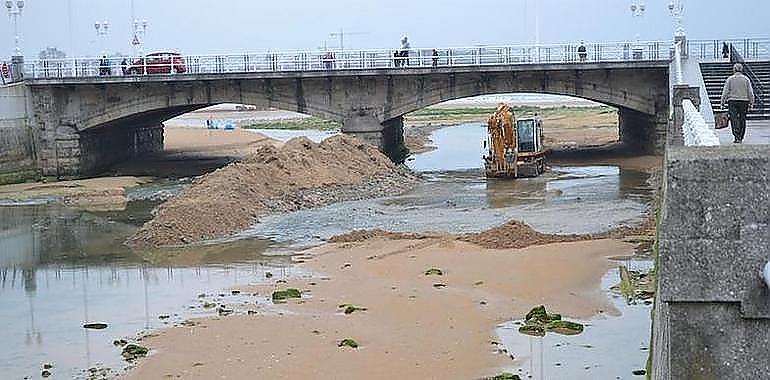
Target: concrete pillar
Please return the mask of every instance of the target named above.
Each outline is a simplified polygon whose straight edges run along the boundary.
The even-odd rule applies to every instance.
[[[404,139],[403,116],[401,116],[388,120],[383,123],[383,145],[382,150],[394,163],[403,163],[409,155],[409,151],[405,144]]]
[[[673,85],[673,118],[671,127],[668,136],[668,143],[673,146],[684,146],[683,133],[683,128],[684,116],[682,102],[685,99],[689,99],[698,109],[700,106],[700,88],[687,85]]]
[[[383,131],[384,127],[376,117],[371,115],[356,115],[345,119],[342,123],[341,131],[346,134],[352,135],[381,149],[384,147],[383,136]]]
[[[626,108],[619,108],[619,140],[631,150],[636,152],[648,154],[662,154],[665,147],[665,139],[668,123],[665,116],[647,114]]]
[[[409,153],[404,143],[403,122],[403,116],[400,116],[380,123],[375,116],[367,115],[362,116],[358,115],[342,122],[342,132],[356,137],[377,147],[392,160],[397,163],[403,163]]]

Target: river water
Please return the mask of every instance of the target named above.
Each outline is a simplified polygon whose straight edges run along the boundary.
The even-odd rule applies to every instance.
[[[603,231],[619,225],[638,223],[652,200],[647,174],[617,166],[556,166],[543,177],[514,181],[486,180],[481,172],[480,145],[485,130],[478,125],[470,124],[438,130],[432,137],[439,149],[418,156],[407,164],[425,177],[424,183],[410,193],[381,199],[341,203],[315,209],[267,217],[234,240],[186,248],[137,253],[122,246],[122,241],[151,216],[150,211],[166,196],[187,185],[187,181],[162,181],[130,190],[130,201],[125,212],[83,212],[44,202],[0,206],[0,321],[6,327],[0,331],[0,373],[4,379],[39,378],[42,364],[51,363],[58,378],[83,378],[85,369],[95,366],[117,369],[124,366],[114,340],[148,330],[181,322],[187,317],[213,314],[203,304],[223,299],[238,302],[241,295],[231,295],[226,289],[237,285],[263,281],[268,272],[278,277],[296,274],[288,256],[296,247],[316,244],[333,235],[357,229],[378,228],[396,231],[437,231],[458,232],[479,231],[515,218],[524,221],[544,232],[575,233]],[[505,324],[497,331],[511,352],[521,353],[511,370],[552,379],[603,378],[603,373],[624,378],[646,361],[644,345],[649,334],[649,306],[628,307],[618,304],[622,317],[592,321],[584,337],[595,347],[634,346],[623,353],[625,359],[602,360],[602,354],[590,356],[579,350],[551,350],[548,338],[540,343],[541,350],[530,349],[530,339],[508,333]],[[622,335],[615,338],[613,326],[630,327],[638,344],[629,346]],[[85,322],[104,322],[109,326],[101,331],[81,328]],[[605,363],[614,365],[611,372],[597,370]],[[589,371],[577,364],[585,362],[594,369]],[[614,282],[611,272],[605,282]]]

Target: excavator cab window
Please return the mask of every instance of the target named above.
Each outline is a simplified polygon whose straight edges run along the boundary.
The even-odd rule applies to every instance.
[[[534,152],[537,150],[535,125],[536,121],[531,119],[517,120],[517,137],[518,151],[522,153],[529,153]]]

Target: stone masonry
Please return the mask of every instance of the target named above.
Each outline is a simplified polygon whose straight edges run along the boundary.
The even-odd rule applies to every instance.
[[[162,135],[153,129],[169,118],[207,106],[227,102],[251,104],[261,108],[276,108],[304,113],[340,122],[344,133],[356,135],[372,143],[397,160],[403,155],[403,115],[443,101],[485,94],[525,92],[559,94],[579,97],[618,107],[621,115],[620,136],[629,147],[646,152],[662,152],[668,123],[669,103],[668,62],[625,62],[621,63],[554,64],[469,67],[417,68],[295,73],[261,73],[206,75],[170,75],[166,76],[46,79],[28,81],[32,100],[31,124],[34,131],[40,169],[44,176],[69,177],[91,174],[117,161],[162,147]]]

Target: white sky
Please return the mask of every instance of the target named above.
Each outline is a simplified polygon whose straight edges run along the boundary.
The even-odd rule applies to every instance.
[[[666,0],[645,0],[646,14],[640,18],[632,17],[629,7],[633,0],[442,0],[280,0],[135,0],[136,18],[149,20],[146,51],[171,49],[191,54],[205,53],[259,51],[270,49],[316,49],[326,42],[331,48],[339,43],[328,34],[343,28],[347,31],[365,33],[346,36],[346,48],[394,48],[403,34],[409,35],[413,47],[436,47],[535,42],[535,10],[539,8],[541,41],[545,43],[571,41],[613,41],[633,39],[638,32],[642,39],[670,39],[673,27]],[[35,55],[44,47],[55,46],[71,55],[96,55],[101,49],[94,27],[94,21],[106,19],[110,24],[110,32],[105,43],[110,52],[132,53],[130,26],[130,0],[27,0],[20,26],[23,52],[28,56]],[[696,39],[720,39],[729,37],[770,36],[770,0],[686,0],[685,22],[689,37]],[[0,23],[0,56],[9,56],[13,49],[13,34],[10,22],[5,17]],[[67,17],[70,3],[72,17]]]

